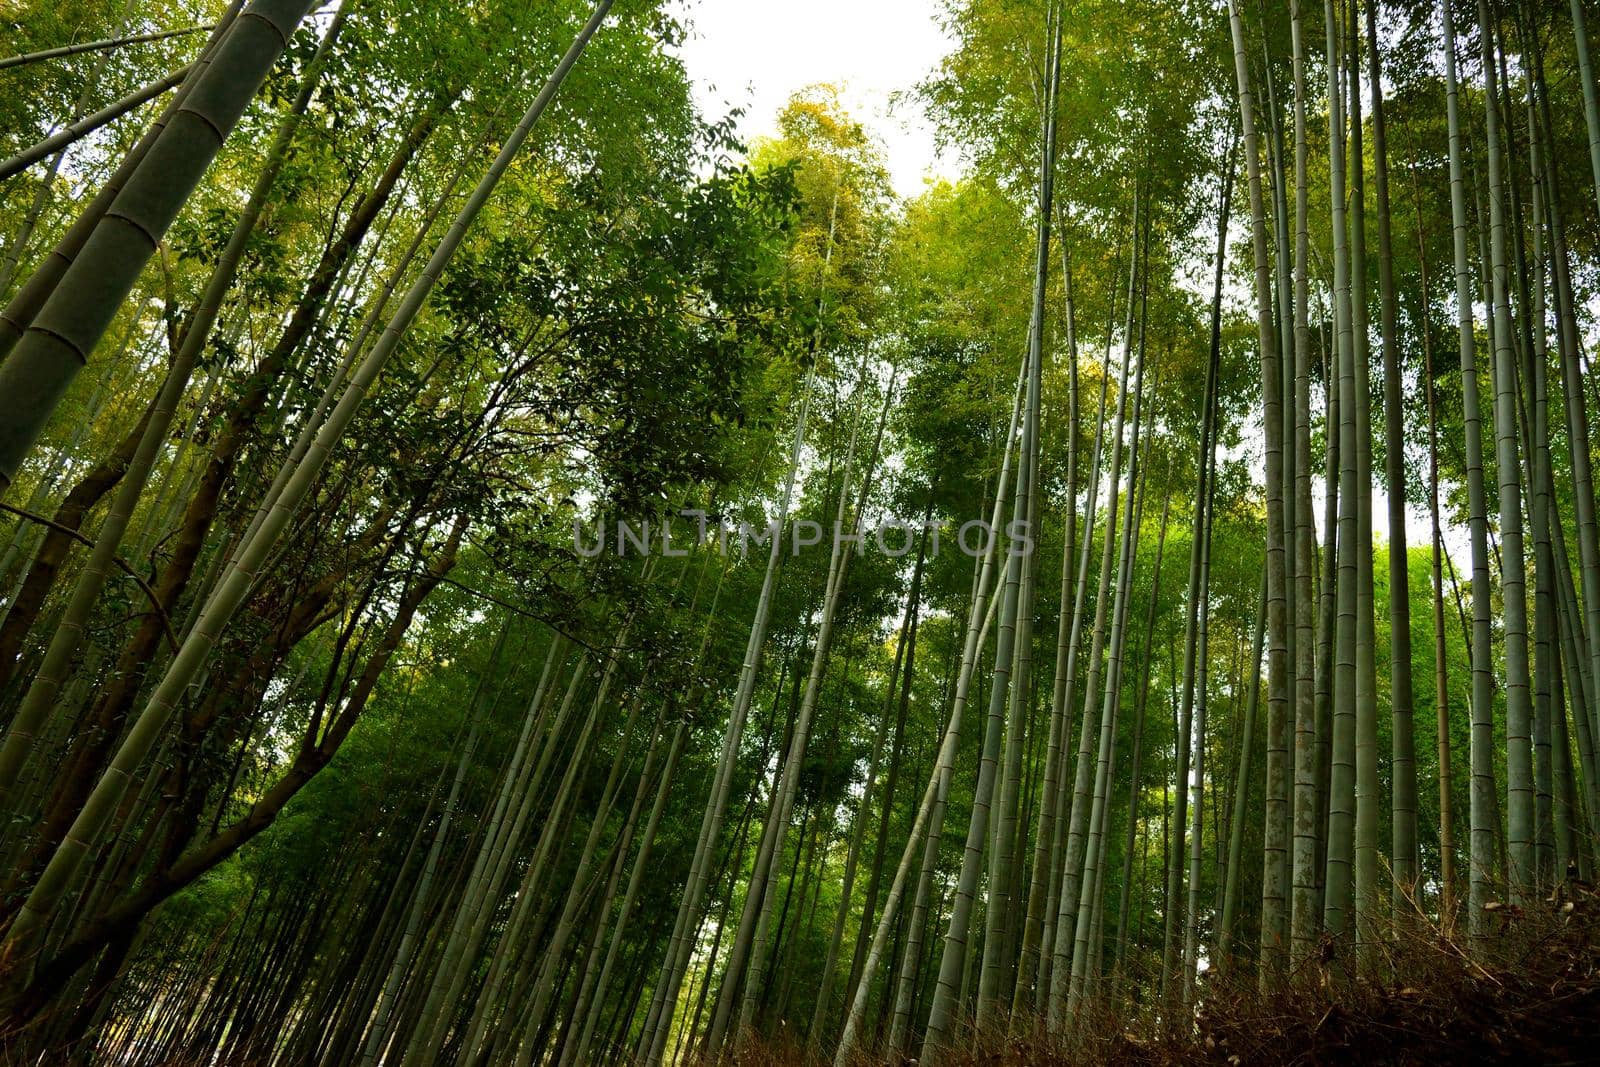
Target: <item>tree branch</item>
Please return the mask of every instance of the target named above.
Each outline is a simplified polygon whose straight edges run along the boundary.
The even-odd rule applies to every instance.
[[[168,614],[155,592],[145,580],[139,576],[121,556],[113,556],[113,562],[140,587],[150,602],[151,606],[161,621],[171,650],[176,654],[179,645]],[[94,542],[79,531],[60,524],[48,518],[0,501],[0,510],[46,527],[71,538],[92,549]]]

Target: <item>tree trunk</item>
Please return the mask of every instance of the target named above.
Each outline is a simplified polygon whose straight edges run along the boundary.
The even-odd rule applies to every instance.
[[[1419,873],[1417,834],[1417,777],[1413,717],[1412,651],[1408,551],[1406,534],[1405,445],[1401,358],[1397,320],[1398,303],[1394,284],[1386,121],[1376,23],[1379,0],[1368,0],[1365,10],[1371,103],[1383,357],[1385,430],[1385,488],[1387,495],[1390,638],[1390,680],[1393,796],[1391,864],[1394,882],[1393,907],[1398,916],[1414,892]]]
[[[289,149],[300,120],[308,108],[333,45],[341,31],[348,9],[342,5],[302,78],[300,92],[280,124],[249,199],[215,268],[168,372],[160,394],[143,423],[143,430],[88,559],[76,582],[69,603],[57,623],[40,668],[28,690],[0,748],[0,805],[4,804],[32,748],[34,738],[55,705],[90,616],[102,590],[134,509],[136,508],[198,356],[209,338],[210,330],[235,277],[242,255]]]
[[[1229,9],[1250,198],[1256,289],[1258,341],[1264,403],[1267,519],[1268,641],[1267,791],[1261,946],[1263,984],[1275,982],[1281,969],[1288,936],[1288,811],[1290,803],[1286,564],[1287,546],[1284,520],[1281,368],[1273,332],[1271,290],[1260,166],[1260,150],[1242,20],[1234,2],[1230,0]]]
[[[1505,199],[1500,140],[1500,120],[1492,24],[1486,2],[1479,0],[1479,24],[1483,50],[1486,102],[1486,139],[1493,290],[1496,466],[1497,470],[1501,551],[1501,594],[1505,651],[1507,805],[1509,852],[1509,887],[1512,904],[1524,903],[1533,890],[1534,790],[1532,776],[1532,733],[1520,451],[1518,441],[1517,372],[1513,350]]]
[[[171,116],[50,296],[0,368],[0,493],[8,488],[66,389],[86,362],[165,234],[311,6],[314,0],[254,0],[219,42],[213,63],[196,71],[195,91]]]
[[[1472,570],[1472,620],[1471,781],[1468,921],[1475,949],[1481,951],[1488,933],[1488,914],[1483,908],[1491,899],[1495,849],[1495,788],[1493,762],[1493,666],[1491,642],[1491,599],[1487,537],[1487,506],[1484,486],[1482,436],[1477,363],[1472,311],[1473,301],[1472,269],[1468,253],[1468,227],[1464,171],[1466,150],[1460,112],[1453,20],[1446,2],[1440,5],[1446,66],[1446,93],[1457,301],[1464,412],[1464,428]]]

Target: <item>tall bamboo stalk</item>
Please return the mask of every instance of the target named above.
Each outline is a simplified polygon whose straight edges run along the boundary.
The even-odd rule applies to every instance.
[[[1481,413],[1473,318],[1473,274],[1468,252],[1468,227],[1465,180],[1465,138],[1460,112],[1454,27],[1447,0],[1440,1],[1446,74],[1446,96],[1460,360],[1463,387],[1464,429],[1471,556],[1472,617],[1471,777],[1468,918],[1474,944],[1480,947],[1488,933],[1488,914],[1483,908],[1491,899],[1495,849],[1495,787],[1493,763],[1493,666],[1491,642],[1491,600],[1487,536],[1487,505],[1484,485]]]
[[[1524,557],[1522,472],[1518,434],[1517,372],[1513,350],[1507,227],[1493,26],[1485,0],[1478,4],[1486,92],[1486,145],[1489,204],[1494,332],[1494,408],[1501,553],[1501,594],[1505,657],[1507,804],[1511,899],[1514,904],[1526,900],[1533,887],[1534,793],[1532,775],[1532,716],[1528,642],[1526,565]]]
[[[36,316],[0,367],[0,493],[6,490],[78,371],[84,366],[167,231],[315,0],[254,0],[218,43],[214,61],[204,69],[197,67],[195,91],[173,113]]]
[[[1251,211],[1258,341],[1265,425],[1268,606],[1267,820],[1265,833],[1261,949],[1261,980],[1266,985],[1276,980],[1288,942],[1289,857],[1288,814],[1290,802],[1286,563],[1287,541],[1284,521],[1281,364],[1274,332],[1259,141],[1243,24],[1234,0],[1229,1],[1229,11]]]

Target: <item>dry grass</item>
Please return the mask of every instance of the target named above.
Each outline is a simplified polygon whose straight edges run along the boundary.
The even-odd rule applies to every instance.
[[[1080,1067],[1175,1067],[1190,1064],[1247,1067],[1274,1065],[1399,1065],[1403,1067],[1484,1064],[1553,1065],[1600,1064],[1600,893],[1576,883],[1536,906],[1494,908],[1496,931],[1475,960],[1463,940],[1417,919],[1392,931],[1372,977],[1351,981],[1340,952],[1331,942],[1278,992],[1260,995],[1252,982],[1203,981],[1191,1025],[1164,1025],[1149,1008],[1108,998],[1086,1006],[1069,1035],[1054,1037],[1037,1032],[975,1035],[941,1060],[942,1067]],[[785,1067],[822,1062],[785,1034],[776,1041],[744,1045],[729,1059],[742,1067]],[[882,1056],[863,1056],[860,1065],[887,1062]]]

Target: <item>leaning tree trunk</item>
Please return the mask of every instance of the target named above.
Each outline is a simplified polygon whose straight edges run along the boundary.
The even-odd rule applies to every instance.
[[[246,0],[233,0],[217,22],[194,67],[164,112],[137,141],[91,201],[46,257],[38,264],[20,290],[0,310],[0,360],[9,354],[25,333],[85,245],[171,119],[186,102],[200,80],[199,73],[208,68],[243,7]],[[26,233],[18,235],[2,272],[8,286]]]
[[[1003,692],[997,701],[992,690],[965,847],[922,1048],[922,1059],[933,1062],[949,1042],[968,958],[972,911],[981,873],[981,861],[989,828],[989,812],[1004,723]],[[1005,618],[1009,613],[1014,624],[1018,555],[1006,552],[1005,589],[999,604],[1002,626],[995,656],[996,670],[1009,670],[1009,661],[1013,648],[1008,646]],[[981,603],[975,598],[957,689],[956,702],[964,707],[977,660]],[[1023,377],[1005,444],[1005,453],[994,513],[997,521],[1002,516],[1010,480],[1008,471],[1012,441],[1026,403],[1026,381]],[[986,588],[988,557],[980,575],[980,591]],[[996,678],[996,690],[1005,677]],[[1024,374],[1030,361],[1024,360]]]
[[[1115,490],[1122,462],[1135,319],[1133,313],[1140,254],[1139,217],[1145,206],[1142,200],[1143,181],[1135,185],[1129,244],[1128,305],[1118,386],[1118,408],[1110,432],[1113,447],[1108,472],[1108,511],[1102,545],[1088,672],[1083,690],[1079,745],[1064,860],[1062,891],[1058,902],[1047,1024],[1050,1030],[1060,1032],[1069,1022],[1078,918],[1092,899],[1092,876],[1087,838],[1092,829],[1093,789],[1098,734],[1093,717],[1094,699],[1099,687],[1116,540],[1119,497]],[[1098,493],[1100,444],[1098,438],[1091,476],[1091,493]],[[1070,701],[1074,695],[1075,664],[1069,661],[1065,694]],[[1083,551],[1086,559],[1092,543],[1086,534]],[[1109,388],[1110,374],[1106,374],[1103,388]],[[1108,323],[1108,349],[1112,332]]]
[[[214,60],[202,71],[189,99],[171,116],[30,325],[0,367],[0,493],[8,488],[70,383],[84,365],[166,233],[315,0],[254,0],[218,43]]]
[[[835,539],[811,665],[787,752],[774,792],[774,800],[751,877],[707,1045],[714,1057],[727,1034],[735,1000],[742,979],[743,992],[738,1022],[741,1033],[750,1027],[763,987],[770,954],[766,923],[776,885],[772,872],[788,833],[798,782],[823,679],[830,655],[838,605],[847,573],[851,554],[843,549],[843,540]],[[892,399],[892,388],[885,402],[851,522],[859,533]],[[848,457],[840,494],[837,522],[842,529],[848,511],[851,482]]]
[[[894,770],[898,770],[898,739],[902,735],[913,673],[921,587],[928,547],[926,531],[922,537],[907,596],[906,613],[902,624],[866,777],[852,821],[851,836],[833,927],[816,995],[811,1024],[806,1031],[808,1044],[817,1045],[821,1040],[832,1004],[832,985],[845,926],[849,917],[856,873],[864,840],[871,805],[876,799],[877,778],[898,689],[901,718],[896,733],[897,749],[892,755],[891,783]],[[893,801],[893,789],[887,791],[881,802],[884,821],[880,824],[878,857],[882,858]],[[871,892],[864,906],[861,934],[869,929],[876,906]],[[858,972],[847,986],[847,998],[851,995]],[[931,514],[931,509],[924,517],[924,532]]]
[[[1061,1026],[1067,980],[1062,970],[1070,965],[1070,954],[1065,947],[1066,927],[1075,914],[1081,870],[1081,840],[1087,818],[1087,797],[1092,759],[1090,705],[1084,705],[1071,792],[1065,788],[1065,750],[1052,849],[1054,856],[1041,950],[1040,986],[1034,1009],[1043,1013],[1051,1031]],[[1089,575],[1098,509],[1102,460],[1107,427],[1105,417],[1111,375],[1102,373],[1100,395],[1094,420],[1095,431],[1087,483],[1080,508],[1083,520],[1069,629],[1063,616],[1057,642],[1057,653],[1051,703],[1052,713],[1062,715],[1063,750],[1069,740],[1076,695],[1077,663],[1082,645]],[[1068,284],[1068,330],[1071,382],[1077,382],[1077,352]],[[1070,559],[1063,555],[1063,593],[1067,590]],[[1076,391],[1073,395],[1073,434],[1077,426]],[[1112,289],[1110,318],[1115,317],[1115,293]]]
[[[588,21],[490,167],[389,322],[384,333],[365,358],[274,509],[239,554],[174,657],[104,775],[99,780],[6,934],[6,943],[19,959],[32,945],[71,884],[84,857],[94,847],[115,812],[130,781],[161,734],[184,691],[203,668],[221,632],[255,582],[256,575],[297,510],[379,372],[396,349],[479,212],[615,0],[600,0]],[[0,368],[0,385],[25,352],[26,338]],[[96,262],[92,240],[65,279],[86,262]],[[286,0],[258,0],[250,9],[281,7]],[[49,324],[51,304],[47,304],[39,321]],[[161,159],[154,146],[146,167]],[[231,55],[225,42],[218,63]]]
[[[1595,195],[1600,204],[1600,94],[1597,94],[1596,80],[1590,55],[1583,4],[1583,0],[1570,0],[1570,11],[1574,30],[1575,46],[1584,104],[1584,112]]]
[[[1017,809],[1023,734],[1032,692],[1033,606],[1038,556],[1031,544],[1021,561],[1019,599],[1016,615],[1016,664],[1011,689],[1006,759],[998,819],[998,831],[986,917],[986,936],[978,1006],[978,1025],[983,1027],[993,1011],[1007,1009],[1018,996],[1018,975],[1013,974],[1012,936],[1016,930],[1011,891],[1018,856],[1012,853],[1018,826]],[[1032,538],[1037,538],[1040,509],[1036,491],[1039,450],[1039,415],[1054,187],[1056,143],[1056,98],[1058,94],[1061,39],[1058,7],[1051,2],[1047,14],[1047,72],[1043,104],[1035,244],[1035,266],[1028,340],[1028,402],[1019,472],[1019,487],[1026,485],[1026,495],[1018,494],[1016,511]],[[1055,776],[1050,757],[1059,765],[1059,719],[1052,717],[1051,729],[1057,741],[1054,752],[1047,752],[1046,774],[1053,794]],[[1025,952],[1021,979],[1031,986],[1037,963],[1037,951]],[[1037,922],[1023,928],[1024,940],[1036,941],[1043,934]],[[1030,901],[1028,915],[1042,915]]]
[[[1112,786],[1111,778],[1120,696],[1128,601],[1131,593],[1134,551],[1137,538],[1135,496],[1140,477],[1139,450],[1142,415],[1145,354],[1141,335],[1134,381],[1134,409],[1129,446],[1129,461],[1112,618],[1102,693],[1097,694],[1094,684],[1099,655],[1092,657],[1086,700],[1101,696],[1101,717],[1094,783],[1083,867],[1083,883],[1076,916],[1068,1001],[1069,1014],[1086,997],[1099,951],[1108,815]],[[1120,421],[1114,432],[1112,471],[1119,468],[1123,446]],[[1108,521],[1106,543],[1109,548],[1115,523],[1115,489],[1113,484],[1112,518]],[[1147,214],[1145,243],[1147,252],[1149,223]],[[1126,353],[1123,382],[1126,397]]]
[[[342,6],[303,76],[299,94],[281,122],[250,197],[215,268],[168,371],[164,385],[144,425],[143,433],[63,614],[57,622],[40,667],[6,733],[0,752],[0,806],[4,806],[40,729],[55,706],[92,611],[103,588],[129,522],[141,496],[196,361],[210,338],[211,328],[234,281],[240,261],[280,170],[288,157],[289,148],[349,10]]]
[[[639,1040],[635,1056],[648,1067],[661,1063],[682,983],[689,966],[702,901],[711,878],[712,854],[718,842],[731,793],[734,766],[757,679],[780,561],[782,536],[789,516],[801,462],[817,362],[814,358],[807,370],[790,449],[790,461],[763,580],[747,642],[734,699],[725,727],[717,766],[689,870],[688,878]],[[818,306],[819,322],[824,308],[837,226],[839,190],[835,187],[823,260]],[[812,346],[814,355],[820,334],[813,333]]]
[[[943,832],[943,823],[952,782],[954,747],[936,759],[930,786],[933,796],[926,824],[922,866],[910,921],[910,932],[895,991],[889,1046],[893,1054],[900,1055],[909,1034],[913,998],[921,963],[921,942],[932,900],[932,883]],[[974,586],[951,703],[951,731],[957,732],[969,698],[971,683],[997,601],[992,599],[990,579],[994,571],[994,554],[997,538],[976,568]],[[841,1040],[841,1048],[853,1041],[871,984],[875,961],[869,947]],[[1006,434],[991,527],[996,524],[1003,513],[1009,479],[1011,449],[1020,415],[1020,398],[1014,401],[1010,424]],[[921,830],[912,834],[905,848],[907,854],[914,853]],[[892,908],[887,904],[878,929],[887,929]]]
[[[180,85],[194,69],[192,65],[186,65],[153,82],[147,84],[115,102],[68,125],[55,134],[0,162],[0,181],[8,179],[55,153],[63,152],[66,148],[135,109]]]
[[[120,48],[133,44],[154,42],[210,30],[210,26],[199,25],[170,30],[123,36],[55,47],[35,52],[15,55],[0,59],[0,70],[23,66],[46,60]]]
[[[872,981],[892,931],[908,877],[922,838],[948,794],[965,703],[964,694],[952,702],[951,713],[926,787],[915,816],[858,983],[848,1010],[833,1062],[834,1067],[846,1067],[851,1061],[872,987]],[[984,596],[974,598],[963,657],[964,661],[970,661],[981,641],[977,619],[982,614]],[[908,954],[906,966],[914,971],[917,963],[914,954]],[[902,1029],[901,1008],[896,1005],[896,1030]],[[919,906],[925,906],[922,896],[924,889],[919,887]],[[981,570],[988,570],[988,556]],[[891,1048],[899,1047],[891,1037]]]

